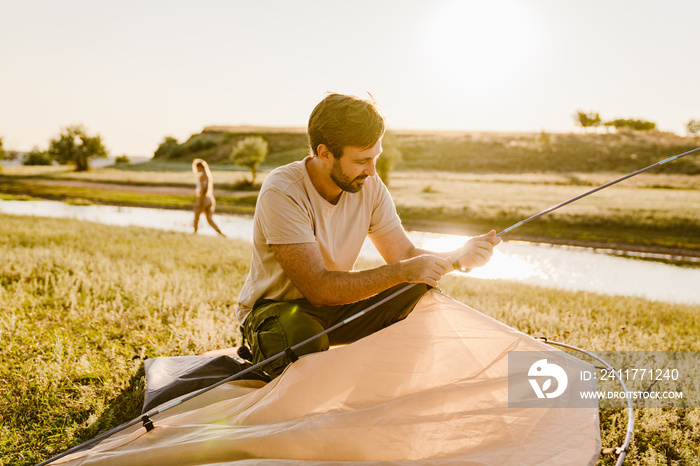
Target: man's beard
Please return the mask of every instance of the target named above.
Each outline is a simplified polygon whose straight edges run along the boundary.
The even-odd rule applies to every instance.
[[[333,164],[330,174],[331,178],[336,184],[340,188],[344,191],[355,193],[360,191],[364,184],[357,181],[364,180],[369,175],[361,175],[353,179],[343,172],[340,166],[340,162],[335,158]]]

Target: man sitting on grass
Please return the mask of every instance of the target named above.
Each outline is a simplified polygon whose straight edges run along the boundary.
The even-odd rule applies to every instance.
[[[252,363],[258,363],[315,335],[390,295],[408,283],[418,284],[368,313],[305,345],[296,351],[297,355],[327,350],[330,345],[350,343],[390,325],[406,317],[423,294],[455,267],[469,269],[487,264],[499,240],[493,232],[469,240],[461,249],[447,253],[437,253],[415,248],[402,226],[389,192],[376,173],[375,164],[381,153],[386,121],[372,102],[346,95],[330,94],[317,105],[309,119],[308,138],[312,154],[302,160],[277,168],[267,176],[260,191],[254,217],[254,248],[250,272],[240,294],[237,317],[242,324],[242,333],[252,352]],[[354,271],[353,266],[368,235],[387,264],[368,270]],[[264,366],[263,371],[274,379],[292,360],[286,355]],[[451,259],[464,252],[468,253],[453,265]]]

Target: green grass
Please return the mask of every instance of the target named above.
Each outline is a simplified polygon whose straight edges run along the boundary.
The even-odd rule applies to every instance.
[[[249,246],[237,242],[134,228],[126,229],[67,220],[48,220],[1,216],[0,225],[0,310],[0,330],[3,353],[0,375],[1,451],[0,464],[32,464],[137,415],[142,398],[142,359],[152,356],[194,354],[204,350],[233,345],[239,333],[233,314],[237,290],[242,286],[250,254]]]
[[[233,316],[238,294],[248,271],[251,249],[246,242],[137,228],[123,228],[62,219],[28,218],[0,215],[0,343],[4,355],[0,363],[0,464],[26,465],[40,461],[139,415],[144,387],[142,362],[145,357],[196,354],[203,351],[235,345],[238,341],[238,324]],[[447,276],[440,284],[446,293],[511,326],[534,336],[542,335],[591,350],[699,350],[700,310],[697,306],[678,305],[633,298],[604,296],[591,293],[558,291],[511,282]],[[699,464],[700,410],[637,410],[637,427],[628,462],[632,465],[663,464]],[[603,446],[618,446],[624,437],[625,412],[618,410],[601,410]],[[603,458],[598,464],[614,464],[610,458]]]

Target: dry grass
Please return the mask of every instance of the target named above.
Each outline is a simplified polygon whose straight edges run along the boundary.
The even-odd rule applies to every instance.
[[[622,176],[616,173],[570,173],[566,174],[550,173],[527,173],[513,174],[503,173],[481,174],[436,171],[428,172],[396,171],[391,174],[392,185],[399,180],[404,183],[415,183],[420,184],[426,180],[469,183],[488,183],[538,185],[550,185],[596,187],[612,181]],[[667,174],[646,172],[624,181],[618,187],[637,188],[699,189],[700,185],[700,175]]]

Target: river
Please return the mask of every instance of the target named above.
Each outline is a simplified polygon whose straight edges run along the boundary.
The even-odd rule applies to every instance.
[[[559,246],[519,241],[506,241],[497,247],[492,260],[484,267],[475,270],[468,275],[482,279],[515,280],[524,283],[569,290],[581,290],[613,295],[637,296],[660,301],[700,305],[700,267],[683,267],[665,263],[647,261],[603,253],[587,248]],[[192,232],[193,213],[187,211],[98,205],[76,206],[54,201],[0,201],[0,212],[19,215],[72,218],[122,226],[140,226],[173,231]],[[416,245],[427,249],[444,251],[454,249],[463,243],[468,237],[411,231],[409,235]],[[246,216],[222,215],[217,214],[215,220],[227,237],[250,241],[252,237],[252,218]],[[381,259],[371,242],[367,240],[362,252],[363,257],[370,259]],[[202,217],[200,228],[202,234],[215,234]]]

